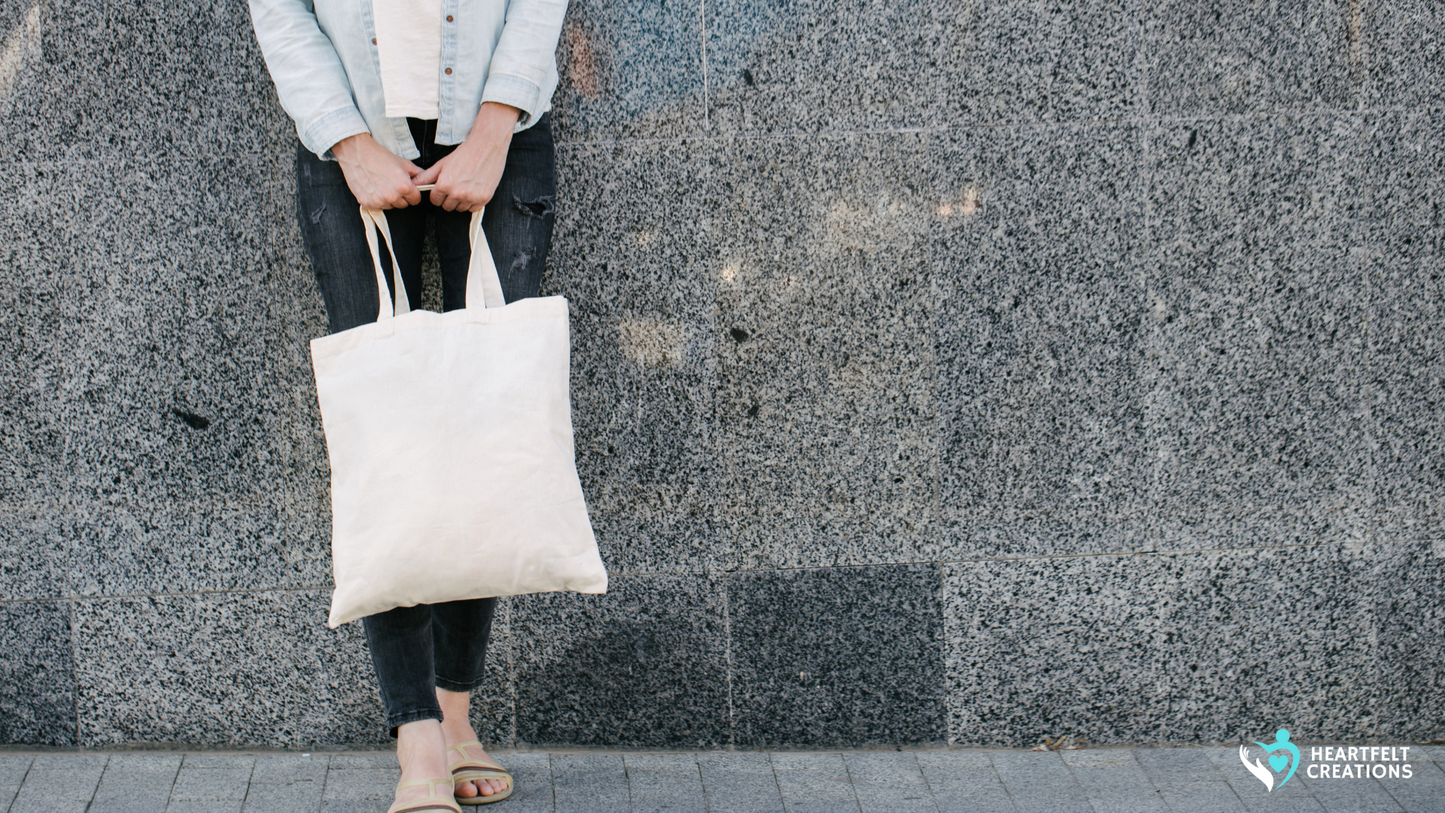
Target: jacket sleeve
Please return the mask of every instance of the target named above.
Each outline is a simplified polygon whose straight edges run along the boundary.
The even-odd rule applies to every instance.
[[[350,84],[334,45],[317,23],[313,0],[248,0],[253,24],[262,53],[284,109],[295,121],[299,137],[305,146],[323,158],[331,158],[330,148],[341,139],[370,131],[354,101]]]
[[[555,55],[568,0],[510,0],[502,33],[492,57],[482,97],[482,102],[494,101],[510,105],[523,111],[519,124],[529,122],[547,100],[542,98],[543,87],[551,70],[555,68]]]

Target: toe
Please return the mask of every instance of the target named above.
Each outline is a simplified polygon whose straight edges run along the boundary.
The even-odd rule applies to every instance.
[[[457,785],[455,789],[455,795],[464,798],[471,798],[478,795],[478,787],[471,782],[464,782]]]

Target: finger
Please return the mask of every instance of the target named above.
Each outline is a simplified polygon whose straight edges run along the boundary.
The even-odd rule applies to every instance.
[[[412,178],[414,184],[418,186],[428,184],[433,184],[438,180],[441,170],[441,164],[439,163],[425,170],[421,171]]]
[[[409,161],[403,161],[405,170],[407,171],[408,175],[414,178],[424,172],[421,168]]]
[[[404,191],[402,196],[407,205],[419,205],[422,199],[420,191],[415,186],[411,186]]]

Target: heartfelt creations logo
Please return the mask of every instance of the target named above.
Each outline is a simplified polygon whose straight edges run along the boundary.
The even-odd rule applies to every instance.
[[[1310,761],[1304,773],[1310,779],[1410,779],[1413,775],[1412,767],[1408,761],[1409,746],[1311,746]],[[1264,761],[1252,756],[1250,746],[1240,745],[1239,756],[1245,768],[1265,785],[1268,792],[1283,786],[1295,775],[1301,764],[1301,752],[1291,740],[1289,730],[1281,728],[1277,731],[1275,741],[1270,743],[1254,742],[1263,751]]]
[[[1241,744],[1239,753],[1241,761],[1250,772],[1264,784],[1269,792],[1277,787],[1281,787],[1293,777],[1299,766],[1300,753],[1297,747],[1289,739],[1290,735],[1288,730],[1281,728],[1276,733],[1276,740],[1269,744],[1256,741],[1255,744],[1264,749],[1269,768],[1257,760],[1251,761],[1247,746]],[[1280,773],[1285,774],[1276,784],[1275,780]],[[1287,767],[1289,772],[1284,773]]]

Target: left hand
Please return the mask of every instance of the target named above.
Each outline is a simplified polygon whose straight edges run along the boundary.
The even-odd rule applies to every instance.
[[[432,203],[447,211],[478,212],[491,200],[504,169],[512,135],[520,113],[517,108],[494,102],[483,103],[467,139],[453,151],[412,179],[416,185],[435,184],[429,196]]]

